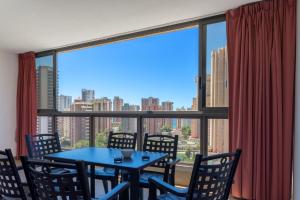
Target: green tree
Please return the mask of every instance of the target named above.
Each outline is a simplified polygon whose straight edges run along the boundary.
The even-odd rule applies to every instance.
[[[183,126],[182,129],[182,134],[185,140],[188,139],[191,134],[191,130],[190,126]]]
[[[107,135],[108,133],[105,131],[97,134],[96,135],[96,139],[95,143],[97,147],[106,147],[107,145],[107,138],[108,140]]]
[[[76,148],[80,148],[89,146],[89,141],[87,140],[80,140],[76,142],[74,146]]]
[[[166,132],[170,133],[172,130],[169,126],[163,125],[165,126],[162,126],[160,130],[162,131],[160,132]]]

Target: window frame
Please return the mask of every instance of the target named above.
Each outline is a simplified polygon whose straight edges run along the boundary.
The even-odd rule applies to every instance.
[[[228,119],[228,107],[206,107],[206,67],[207,69],[206,57],[207,25],[226,21],[226,16],[223,14],[219,15],[190,21],[146,30],[127,34],[119,35],[93,41],[49,50],[36,53],[36,58],[47,56],[53,56],[53,79],[54,83],[53,90],[53,103],[54,101],[53,109],[37,109],[38,116],[45,116],[52,117],[52,131],[57,130],[56,117],[90,117],[90,146],[95,146],[95,139],[94,126],[93,122],[95,117],[122,117],[137,118],[137,132],[142,133],[143,118],[183,118],[200,119],[200,153],[204,155],[208,155],[208,119]],[[88,48],[94,46],[103,45],[115,42],[119,42],[125,40],[130,40],[142,37],[169,32],[191,27],[198,26],[199,32],[199,42],[198,71],[197,91],[198,111],[120,111],[86,112],[82,113],[74,112],[61,112],[57,110],[57,53],[74,50],[82,48]],[[141,149],[142,145],[142,134],[138,134],[138,149]]]

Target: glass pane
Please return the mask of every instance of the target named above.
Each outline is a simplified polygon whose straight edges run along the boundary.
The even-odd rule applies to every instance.
[[[185,119],[179,118],[175,119],[169,118],[147,118],[143,120],[143,133],[156,134],[164,134],[173,136],[178,135],[179,137],[177,157],[181,159],[181,163],[186,163],[190,164],[194,161],[196,153],[200,152],[200,119]]]
[[[62,148],[67,149],[74,148],[78,148],[85,147],[89,146],[89,138],[90,134],[89,119],[88,117],[57,117],[57,130],[59,134]]]
[[[206,84],[206,107],[228,107],[228,62],[227,55],[226,32],[226,22],[221,22],[207,25],[207,46],[206,53],[207,51],[206,60],[206,69],[207,73]]]
[[[51,131],[53,130],[52,127],[52,117],[42,116],[38,116],[37,119],[37,133],[40,134],[50,134],[54,133]]]
[[[229,126],[228,119],[209,119],[208,122],[208,150],[209,154],[221,153],[228,152],[229,150]]]
[[[193,100],[197,95],[197,86],[195,80],[198,74],[198,41],[199,35],[198,26],[185,29],[128,40],[97,46],[65,52],[61,52],[57,54],[57,61],[59,77],[58,80],[59,89],[58,102],[58,109],[62,111],[67,110],[71,107],[69,101],[72,104],[77,102],[86,103],[91,103],[93,108],[92,111],[129,111],[152,110],[174,110],[183,108],[191,110]]]
[[[133,133],[137,132],[137,119],[135,118],[115,118],[101,117],[97,117],[94,122],[95,124],[95,146],[98,147],[106,147],[108,138],[109,131],[118,132],[122,132]]]
[[[36,58],[36,68],[37,88],[37,96],[38,108],[41,109],[53,109],[54,107],[54,93],[53,95],[54,87],[53,66],[53,57],[51,54],[50,56],[40,57]]]

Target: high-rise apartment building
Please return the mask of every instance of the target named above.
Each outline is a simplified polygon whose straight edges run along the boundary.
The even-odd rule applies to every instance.
[[[59,95],[58,97],[57,95],[57,107],[58,111],[70,111],[70,109],[72,102],[72,96]]]
[[[107,117],[101,117],[95,119],[95,133],[100,133],[104,131],[108,131],[111,130],[112,126],[112,123],[111,118]],[[109,98],[105,97],[99,99],[97,99],[93,101],[93,111],[112,111],[112,102]]]
[[[144,131],[151,134],[156,133],[160,133],[160,130],[162,126],[162,119],[151,119],[148,118],[144,119]],[[151,111],[160,110],[159,99],[159,98],[150,97],[148,98],[142,98],[141,107],[142,107],[142,111]]]
[[[82,89],[82,101],[85,102],[92,102],[95,98],[95,91],[93,90],[86,89]]]
[[[161,109],[161,110],[166,111],[173,111],[173,105],[174,103],[170,101],[164,101],[166,102],[162,102]],[[171,118],[163,118],[162,121],[162,126],[165,126],[169,128],[173,129],[173,119]]]
[[[73,117],[70,119],[71,123],[71,138],[70,136],[71,145],[74,145],[77,141],[82,140],[88,140],[89,138],[90,131],[89,122],[89,118],[87,117]],[[72,105],[71,103],[71,109],[69,109],[73,112],[89,112],[93,111],[93,103],[88,102],[84,102],[80,99],[76,99]]]
[[[127,132],[137,132],[137,119],[135,118],[122,118],[122,122],[121,125],[122,131]],[[125,111],[138,111],[140,110],[140,106],[138,105],[130,105],[129,103],[125,103],[123,106],[122,110]]]
[[[57,126],[58,132],[62,138],[62,140],[65,140],[70,141],[71,133],[71,118],[69,117],[58,117],[57,120]],[[70,96],[61,95],[57,96],[57,107],[58,111],[69,111],[71,110],[72,98],[71,96]]]
[[[209,103],[210,106],[215,107],[227,107],[229,99],[228,96],[228,66],[227,51],[227,48],[220,48],[211,52],[211,83],[210,91],[211,97]],[[209,146],[211,147],[211,151],[216,152],[221,152],[228,151],[229,147],[229,141],[228,121],[220,119],[213,119],[209,121]]]
[[[176,128],[177,130],[181,130],[183,128],[181,127],[187,126],[191,128],[192,119],[178,118],[176,118]],[[190,108],[184,109],[186,108],[182,107],[181,108],[177,108],[176,111],[188,111],[192,109]]]
[[[51,109],[54,107],[53,90],[54,86],[53,75],[53,67],[47,66],[39,66],[37,69],[36,73],[37,89],[38,102],[37,102],[39,110],[40,109]],[[39,117],[37,121],[37,133],[52,133],[52,122],[51,117]]]
[[[113,100],[113,111],[122,111],[123,105],[123,99],[118,96],[115,96]],[[113,123],[121,123],[122,119],[120,118],[113,118]]]
[[[191,119],[191,137],[194,138],[199,138],[200,136],[200,129],[201,131],[200,127],[201,123],[199,119]],[[192,105],[192,109],[193,111],[197,111],[198,109],[198,98],[193,98]]]

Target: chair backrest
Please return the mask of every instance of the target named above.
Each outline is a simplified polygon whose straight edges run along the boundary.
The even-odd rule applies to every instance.
[[[143,150],[143,151],[154,152],[167,153],[168,155],[165,159],[158,162],[152,165],[152,167],[165,168],[167,164],[170,160],[175,160],[177,155],[178,137],[178,135],[173,136],[156,134],[158,135],[149,135],[147,132],[144,137]]]
[[[109,132],[108,142],[107,147],[110,148],[127,149],[135,149],[136,145],[137,135],[137,133],[117,133]]]
[[[86,167],[83,161],[76,161],[75,164],[71,164],[51,162],[43,160],[29,160],[28,157],[22,156],[21,159],[22,163],[28,183],[32,199],[35,200],[77,200],[81,199],[86,200],[90,200],[91,198],[89,190],[89,186],[88,179],[86,172]]]
[[[29,158],[43,159],[44,156],[48,154],[53,153],[59,152],[61,151],[61,147],[58,134],[56,131],[54,134],[39,134],[32,136],[27,134],[25,137],[26,137],[26,142],[28,153]]]
[[[203,159],[202,155],[197,155],[195,161],[188,193],[188,200],[196,199],[207,200],[212,200],[210,199],[219,200],[226,200],[228,199],[235,172],[240,158],[241,150],[239,149],[232,153],[226,153],[217,155],[209,156]]]
[[[0,151],[0,196],[4,196],[14,198],[20,198],[25,200],[27,198],[26,197],[21,181],[12,153],[10,149],[6,149],[5,151]]]

